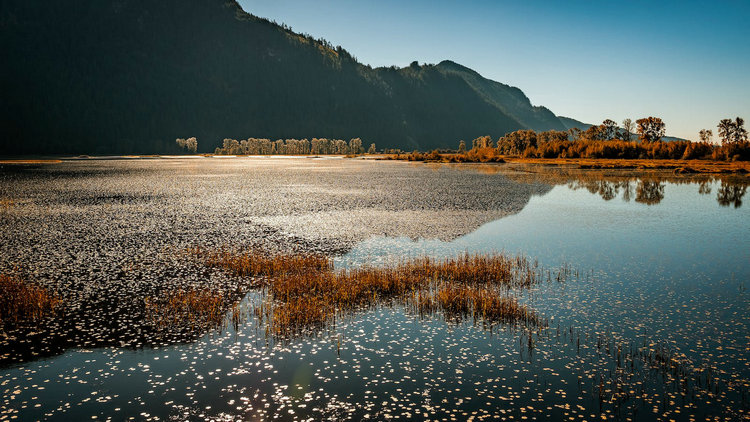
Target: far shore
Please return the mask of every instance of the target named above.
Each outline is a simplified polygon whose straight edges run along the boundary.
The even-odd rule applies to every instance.
[[[414,160],[411,154],[372,154],[350,155],[227,155],[204,154],[184,155],[168,154],[120,155],[90,156],[86,155],[33,158],[29,157],[0,159],[0,165],[23,165],[56,164],[66,160],[92,159],[96,160],[119,159],[173,159],[196,158],[219,158],[223,159],[255,157],[260,158],[353,158],[373,160],[392,160],[434,163],[471,164],[486,163],[507,163],[534,164],[548,166],[574,167],[581,169],[619,169],[642,170],[665,170],[680,174],[704,173],[711,174],[750,174],[750,161],[722,161],[698,159],[689,160],[667,159],[627,159],[583,158],[527,158],[512,156],[499,156],[488,162],[478,161],[455,161],[450,158],[459,154],[440,154],[441,159],[428,159]]]
[[[410,154],[389,154],[372,158],[378,159],[412,161],[435,163],[471,164],[484,163],[515,163],[573,167],[584,169],[622,169],[645,170],[669,170],[681,174],[702,173],[725,174],[750,174],[750,161],[722,161],[697,159],[691,160],[665,159],[616,159],[594,158],[527,158],[501,155],[496,157],[491,161],[452,161],[450,157],[459,154],[440,154],[441,159],[433,160],[429,159],[421,160],[410,159]]]

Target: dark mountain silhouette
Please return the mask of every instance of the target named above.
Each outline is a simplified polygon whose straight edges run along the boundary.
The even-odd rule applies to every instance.
[[[267,137],[272,139],[296,137],[363,138],[366,145],[373,141],[380,147],[411,149],[455,148],[459,140],[487,134],[497,137],[518,129],[563,130],[568,126],[545,107],[534,107],[520,89],[486,79],[470,69],[446,60],[436,65],[378,68],[362,65],[345,50],[244,12],[234,0],[80,0],[68,3],[34,0],[4,0],[0,5],[0,47],[4,62],[0,69],[0,154],[51,153],[162,153],[176,151],[175,137],[197,136],[200,151],[211,151],[225,138]]]

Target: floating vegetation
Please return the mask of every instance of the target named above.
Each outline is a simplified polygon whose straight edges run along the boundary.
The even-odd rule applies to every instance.
[[[424,315],[442,311],[448,319],[459,319],[469,316],[491,323],[521,324],[532,326],[542,325],[546,321],[510,295],[510,289],[528,288],[544,278],[544,274],[536,264],[523,257],[513,257],[502,254],[470,255],[440,260],[423,257],[403,261],[393,265],[335,270],[331,259],[320,256],[293,254],[270,254],[257,250],[233,253],[225,249],[214,252],[203,248],[191,248],[190,252],[202,259],[208,266],[219,267],[243,276],[256,277],[258,285],[267,289],[270,295],[255,315],[267,321],[273,334],[281,336],[306,332],[335,323],[338,314],[394,301],[402,303]]]
[[[750,412],[750,363],[748,359],[747,208],[739,206],[749,179],[741,175],[674,175],[670,169],[638,171],[524,165],[418,165],[389,161],[244,158],[235,160],[84,160],[51,166],[1,166],[0,198],[15,198],[15,206],[1,217],[0,273],[14,274],[60,296],[56,313],[0,335],[0,420],[26,420],[111,418],[231,420],[497,419],[516,420],[746,420]],[[528,262],[535,277],[488,283],[480,271],[462,273],[430,257],[429,272],[405,265],[425,255],[443,257],[496,250],[522,250],[542,263]],[[414,282],[400,283],[367,272],[413,270]],[[246,254],[227,252],[206,266],[206,259],[228,242]],[[592,270],[581,277],[570,267],[547,273],[565,261]],[[316,293],[293,297],[309,287],[337,295],[335,301]],[[201,253],[185,250],[196,244],[205,245]]]
[[[61,301],[57,295],[20,277],[12,275],[0,274],[0,327],[13,326],[39,320],[45,317],[55,315],[60,306]]]

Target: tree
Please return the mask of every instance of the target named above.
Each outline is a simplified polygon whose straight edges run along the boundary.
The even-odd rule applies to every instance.
[[[718,133],[721,138],[722,144],[725,144],[731,142],[732,134],[734,125],[731,119],[722,119],[717,126],[718,130]]]
[[[350,140],[349,144],[349,148],[350,154],[360,154],[364,152],[362,145],[362,142],[360,138],[354,138]]]
[[[367,152],[369,154],[376,154],[377,152],[375,143],[371,143],[371,144]]]
[[[748,131],[744,127],[744,119],[737,117],[734,126],[735,130],[733,136],[733,143],[740,143],[748,140]]]
[[[637,128],[637,132],[639,135],[639,139],[644,142],[650,142],[659,141],[665,134],[665,124],[659,117],[649,117],[636,120]]]
[[[703,129],[699,131],[699,137],[702,142],[711,143],[713,134],[711,129]]]
[[[466,144],[464,140],[461,140],[459,143],[458,152],[463,154],[464,153],[466,152]]]
[[[603,134],[605,140],[609,140],[614,139],[617,135],[617,123],[610,119],[605,119],[601,126]]]
[[[195,153],[197,150],[197,139],[194,137],[187,138],[189,139],[177,138],[176,141],[177,145],[182,148],[186,149],[190,152]]]
[[[744,119],[737,117],[734,122],[730,119],[722,119],[717,127],[718,127],[718,133],[722,140],[722,144],[737,144],[748,140],[748,133],[744,126]]]
[[[573,141],[577,141],[581,140],[582,136],[582,130],[576,127],[574,128],[569,129],[570,137],[571,137]]]
[[[627,118],[622,121],[622,136],[623,140],[630,141],[631,139],[631,135],[633,131],[634,127],[634,125],[631,119]]]

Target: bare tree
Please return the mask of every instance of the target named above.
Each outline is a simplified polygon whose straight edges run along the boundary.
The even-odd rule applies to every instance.
[[[375,143],[371,143],[371,144],[367,152],[369,154],[376,154],[377,152]]]
[[[464,140],[461,140],[459,143],[458,152],[461,153],[465,153],[466,151],[466,144]]]
[[[713,135],[712,130],[708,129],[703,129],[699,131],[699,137],[702,142],[711,143],[712,141],[712,137]]]
[[[627,118],[622,121],[622,136],[624,140],[629,141],[631,140],[632,134],[634,130],[634,124],[630,118]]]

